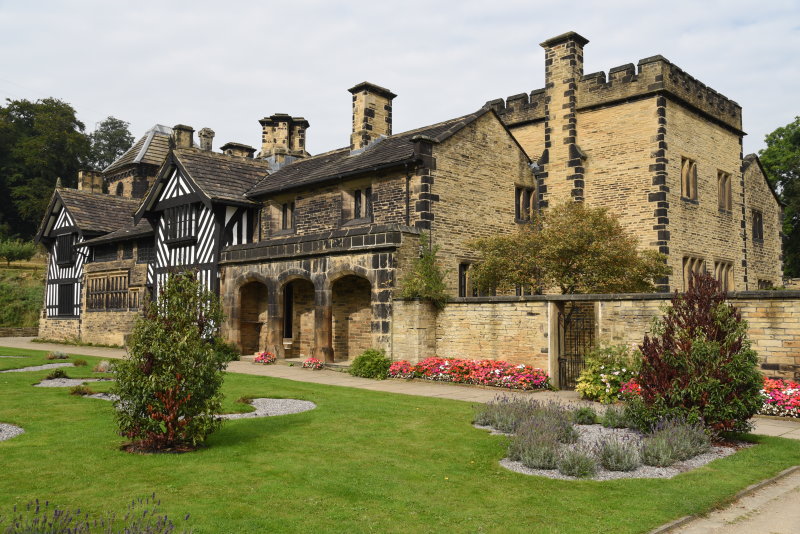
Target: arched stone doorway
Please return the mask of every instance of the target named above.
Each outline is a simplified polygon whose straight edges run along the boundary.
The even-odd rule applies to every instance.
[[[371,296],[371,286],[369,281],[359,276],[353,275],[348,275],[334,281],[332,285],[332,342],[335,361],[353,359],[366,350],[372,347],[371,325],[372,321]]]
[[[239,343],[243,354],[251,354],[263,350],[264,344],[263,340],[265,331],[264,326],[267,320],[268,294],[267,288],[262,282],[252,281],[241,286],[239,290],[240,303],[239,318]]]
[[[305,358],[313,355],[314,337],[314,293],[315,289],[310,281],[303,279],[295,279],[285,284],[283,290],[283,321],[282,330],[283,344],[286,358]]]

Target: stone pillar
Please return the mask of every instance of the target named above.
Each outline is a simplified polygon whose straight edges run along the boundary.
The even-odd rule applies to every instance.
[[[334,363],[334,355],[332,343],[332,291],[330,287],[321,287],[315,283],[315,306],[314,321],[315,329],[313,354],[315,358],[325,362]]]
[[[269,283],[268,288],[267,315],[262,327],[266,332],[262,335],[265,339],[265,346],[266,350],[275,354],[277,358],[285,359],[285,353],[283,343],[283,292],[276,283]]]
[[[545,50],[545,151],[541,162],[544,166],[543,171],[537,174],[540,184],[540,207],[546,207],[550,204],[571,201],[582,201],[584,197],[584,179],[583,156],[577,144],[577,117],[576,110],[578,83],[583,75],[583,47],[588,43],[587,39],[574,32],[569,32],[540,43]]]

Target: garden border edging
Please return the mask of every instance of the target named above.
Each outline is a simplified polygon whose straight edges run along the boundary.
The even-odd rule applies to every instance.
[[[772,477],[753,484],[735,494],[730,501],[725,503],[726,506],[762,488],[794,473],[800,470],[800,465],[795,465],[784,470]],[[671,532],[677,528],[685,525],[699,518],[705,516],[700,514],[692,514],[694,515],[685,516],[651,530],[648,534],[663,534]]]

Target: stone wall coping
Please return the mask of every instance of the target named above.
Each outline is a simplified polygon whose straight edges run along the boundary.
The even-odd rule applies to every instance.
[[[578,294],[564,295],[560,294],[544,295],[510,296],[462,297],[450,299],[449,304],[501,303],[540,302],[603,301],[643,301],[647,300],[660,301],[669,301],[675,293],[620,293],[618,294]],[[759,291],[749,291],[733,292],[728,294],[728,300],[734,301],[741,300],[800,300],[800,291],[792,290],[763,290]],[[412,299],[394,298],[395,301],[418,301],[421,299]]]

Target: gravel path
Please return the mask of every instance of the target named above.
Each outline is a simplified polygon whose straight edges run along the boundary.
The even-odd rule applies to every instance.
[[[737,449],[730,447],[713,447],[710,451],[669,467],[642,466],[631,472],[608,471],[599,466],[596,475],[586,479],[599,481],[630,478],[671,478],[681,473],[703,466],[714,460],[728,456],[735,453]],[[641,439],[642,434],[629,428],[614,429],[596,425],[576,425],[579,435],[578,445],[592,447],[602,438],[616,437],[625,440]],[[580,480],[577,478],[561,474],[558,470],[531,469],[519,462],[504,458],[499,464],[505,468],[518,473],[545,477],[562,480]],[[492,434],[502,434],[490,428],[476,425],[480,429],[490,430]],[[739,446],[751,446],[742,442]]]
[[[72,387],[90,382],[95,382],[108,381],[113,379],[101,378],[58,378],[54,379],[46,379],[33,386],[36,387]]]
[[[65,367],[73,367],[73,363],[54,363],[52,364],[47,364],[36,366],[26,367],[22,368],[5,370],[0,372],[1,373],[24,372],[44,370]]]
[[[23,356],[16,356],[4,355],[0,355],[0,358],[23,358]]]
[[[8,440],[20,434],[24,433],[24,429],[10,424],[0,423],[0,441]]]

